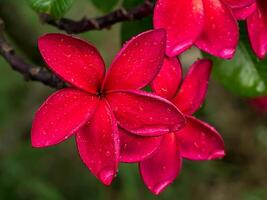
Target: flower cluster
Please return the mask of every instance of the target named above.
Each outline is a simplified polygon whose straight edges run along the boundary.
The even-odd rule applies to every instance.
[[[245,20],[246,18],[247,24],[247,28],[251,44],[251,46],[256,55],[261,59],[265,58],[267,51],[267,6],[266,1],[262,0],[245,0],[237,2],[235,1],[231,1],[231,4],[228,4],[232,7],[235,17],[240,20]]]
[[[157,28],[164,28],[167,32],[167,48],[166,52],[168,56],[176,56],[186,50],[193,45],[195,45],[199,48],[215,56],[228,59],[233,57],[238,41],[238,24],[232,13],[230,7],[225,4],[224,0],[158,0],[154,12],[154,26]]]
[[[262,59],[266,56],[267,48],[267,6],[266,1],[262,0],[186,0],[158,0],[156,4],[154,15],[154,26],[157,28],[164,28],[167,32],[167,47],[166,54],[171,57],[178,55],[193,45],[195,45],[202,50],[215,56],[225,59],[231,59],[234,55],[238,43],[239,33],[237,20],[247,19],[247,26],[252,48],[258,57]]]
[[[163,30],[155,30],[143,33],[130,41],[125,45],[114,60],[106,74],[105,71],[105,65],[102,58],[94,46],[81,40],[68,36],[60,34],[49,34],[44,36],[39,39],[39,49],[44,59],[52,71],[70,84],[70,87],[58,91],[51,95],[36,113],[32,128],[32,145],[35,147],[45,147],[54,145],[67,139],[74,134],[76,135],[76,141],[79,153],[82,160],[95,176],[106,185],[110,184],[117,171],[120,154],[119,148],[120,144],[119,127],[129,131],[133,134],[145,136],[156,136],[173,131],[179,130],[185,123],[184,117],[178,109],[172,104],[164,99],[152,94],[138,90],[149,84],[159,71],[163,62],[165,46],[165,34]]]
[[[222,138],[214,128],[207,124],[191,116],[201,105],[204,101],[211,69],[211,61],[203,59],[196,61],[191,67],[184,80],[180,86],[181,76],[181,69],[180,62],[175,58],[168,58],[165,61],[160,72],[151,85],[155,93],[171,101],[184,115],[186,119],[186,125],[181,130],[160,136],[154,139],[153,143],[159,143],[157,148],[150,149],[148,158],[143,159],[139,154],[141,144],[144,149],[150,147],[151,141],[145,141],[144,139],[125,133],[121,140],[121,152],[122,156],[121,161],[126,162],[139,162],[140,173],[146,185],[154,194],[158,194],[176,178],[181,168],[181,158],[193,160],[208,160],[221,158],[225,155],[224,150],[224,144]],[[139,147],[134,145],[139,143]]]
[[[212,63],[207,60],[199,60],[192,66],[179,90],[179,85],[182,78],[181,66],[177,59],[165,57],[166,41],[165,31],[161,29],[155,29],[141,34],[127,42],[115,58],[107,72],[102,58],[94,46],[77,38],[61,34],[49,34],[42,36],[39,40],[39,48],[42,55],[51,70],[67,82],[71,86],[60,90],[51,95],[39,109],[34,118],[32,129],[32,146],[37,147],[46,147],[60,143],[75,134],[77,146],[81,159],[94,175],[105,185],[109,185],[116,175],[119,162],[139,162],[141,174],[147,186],[156,195],[175,179],[181,167],[181,158],[197,160],[206,160],[224,157],[224,146],[221,138],[215,129],[191,116],[200,106],[204,99]],[[140,90],[150,84],[154,92],[150,93]]]
[[[182,67],[176,56],[195,45],[202,50],[221,58],[228,59],[232,58],[238,43],[239,34],[237,20],[247,19],[248,29],[252,47],[259,58],[264,58],[267,50],[267,15],[266,4],[261,0],[157,0],[154,15],[154,29],[140,34],[127,42],[117,55],[106,73],[105,65],[101,55],[93,45],[74,37],[62,34],[48,34],[40,37],[38,45],[42,56],[51,70],[68,83],[69,87],[60,90],[51,95],[39,109],[36,113],[32,126],[31,137],[33,147],[46,147],[57,144],[75,135],[78,152],[82,160],[92,173],[105,185],[109,185],[117,174],[119,162],[134,163],[139,163],[140,173],[145,184],[152,193],[158,194],[174,181],[181,169],[182,159],[199,160],[208,160],[222,158],[225,154],[223,140],[215,128],[191,116],[199,109],[205,98],[212,65],[211,61],[204,59],[199,59],[192,65],[184,79],[182,75]],[[149,85],[153,92],[147,92],[143,89]]]

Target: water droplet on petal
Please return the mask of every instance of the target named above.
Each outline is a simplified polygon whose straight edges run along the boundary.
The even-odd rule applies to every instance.
[[[208,157],[209,160],[221,158],[225,156],[225,152],[223,151],[218,151],[214,153]]]
[[[99,174],[99,177],[102,182],[106,185],[108,185],[112,182],[114,174],[113,169],[109,168],[107,168],[102,170],[101,170]]]
[[[224,57],[231,57],[233,54],[235,50],[236,49],[231,49],[233,48],[229,49],[226,49],[221,52],[221,55]]]
[[[105,154],[106,157],[112,156],[111,155],[110,151],[106,151]]]
[[[160,194],[160,191],[161,193],[164,189],[165,188],[168,186],[169,182],[167,181],[163,182],[162,182],[156,185],[152,188],[152,190],[156,195]]]

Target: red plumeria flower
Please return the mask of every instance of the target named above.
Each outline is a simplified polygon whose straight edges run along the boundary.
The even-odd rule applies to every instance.
[[[242,20],[247,19],[247,27],[251,44],[253,50],[257,56],[261,59],[265,58],[265,57],[267,53],[267,6],[266,1],[262,0],[243,0],[244,2],[241,6],[237,6],[234,1],[231,5],[235,14],[236,18]]]
[[[36,113],[32,128],[31,138],[33,147],[45,147],[57,144],[76,134],[76,141],[79,153],[82,160],[95,176],[106,185],[110,184],[117,172],[119,157],[119,148],[120,144],[118,132],[118,125],[126,130],[138,135],[147,136],[152,136],[159,135],[180,129],[184,124],[184,117],[176,107],[168,101],[158,96],[140,91],[139,90],[151,82],[160,70],[163,61],[166,42],[165,30],[153,30],[141,34],[127,43],[118,54],[111,65],[110,69],[105,74],[105,66],[102,58],[95,47],[84,41],[62,34],[47,34],[39,39],[39,49],[45,61],[51,70],[71,85],[71,87],[60,90],[51,95]]]
[[[229,6],[225,4],[224,0],[158,0],[155,7],[153,20],[155,28],[165,28],[167,32],[167,47],[166,54],[170,57],[176,56],[189,48],[194,44],[199,48],[215,56],[227,59],[233,58],[238,42],[239,35],[238,30],[238,25]]]
[[[211,126],[191,116],[201,105],[204,100],[207,89],[209,77],[212,63],[207,59],[199,60],[193,64],[180,87],[179,86],[182,75],[180,64],[176,58],[167,58],[158,76],[152,83],[152,87],[155,92],[171,101],[185,114],[187,123],[183,129],[163,136],[153,137],[149,137],[145,140],[128,132],[120,130],[121,140],[121,162],[139,162],[139,167],[141,175],[146,185],[154,194],[158,194],[166,188],[178,175],[180,171],[182,162],[182,158],[193,160],[208,160],[221,158],[225,155],[224,148],[224,144],[222,139],[218,132]],[[142,152],[139,150],[142,148]]]

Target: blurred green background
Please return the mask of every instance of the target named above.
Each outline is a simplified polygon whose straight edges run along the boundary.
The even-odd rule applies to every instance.
[[[0,56],[0,199],[37,200],[77,200],[114,200],[159,199],[166,200],[181,199],[189,200],[193,199],[208,200],[263,200],[267,198],[267,117],[254,111],[250,108],[245,99],[238,98],[226,90],[219,84],[212,80],[210,84],[208,95],[205,105],[198,114],[199,117],[215,126],[223,136],[226,146],[227,156],[222,160],[203,162],[195,162],[184,160],[183,169],[180,175],[171,186],[158,197],[152,195],[145,187],[139,175],[136,165],[121,164],[117,178],[110,187],[105,187],[94,178],[80,160],[78,156],[73,138],[57,146],[44,149],[33,149],[30,144],[30,131],[31,123],[35,110],[54,90],[37,82],[26,82],[21,75],[11,69],[9,65]],[[0,16],[5,20],[8,39],[16,48],[18,52],[31,62],[38,64],[43,64],[36,46],[36,41],[39,36],[47,32],[59,32],[58,30],[47,25],[40,23],[38,16],[24,0],[0,0]],[[135,32],[141,31],[137,27],[141,27],[151,19],[147,19],[140,22],[130,22],[123,25],[119,24],[114,26],[108,30],[88,32],[79,36],[93,42],[101,52],[108,65],[119,49],[121,44],[121,39],[126,40]],[[88,0],[76,0],[66,16],[74,19],[78,19],[84,16],[92,17],[102,15]],[[181,56],[185,67],[189,66],[200,54],[195,48]]]

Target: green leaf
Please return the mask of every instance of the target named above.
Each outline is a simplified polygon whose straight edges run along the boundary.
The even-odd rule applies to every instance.
[[[241,41],[237,50],[235,56],[232,60],[224,60],[210,56],[206,56],[213,60],[214,64],[213,73],[214,78],[220,82],[228,89],[236,94],[240,96],[252,97],[256,96],[265,95],[267,94],[267,60],[259,61],[256,57],[244,42],[245,41]]]
[[[104,12],[108,12],[112,10],[118,3],[118,0],[91,0],[95,7],[101,11]]]
[[[153,18],[149,17],[138,21],[124,22],[121,27],[121,39],[122,43],[129,40],[130,39],[134,36],[142,32],[146,31],[150,29],[152,29],[152,19]]]
[[[127,41],[134,36],[140,33],[153,28],[152,23],[152,17],[148,17],[137,21],[124,22],[121,27],[121,40],[123,44],[126,40]],[[124,0],[123,3],[123,7],[127,8],[131,8],[140,4],[144,2],[143,0]]]
[[[126,8],[130,8],[138,5],[145,2],[143,1],[145,0],[124,0],[123,2],[123,6]]]
[[[253,97],[258,96],[267,95],[267,58],[263,60],[259,60],[253,52],[250,46],[248,35],[246,28],[246,24],[244,22],[240,22],[240,42],[235,55],[232,60],[224,60],[208,55],[204,55],[214,61],[213,76],[214,78],[224,85],[224,87],[231,91],[237,95],[247,97]]]
[[[28,0],[29,3],[31,7],[35,10],[40,13],[44,13],[49,14],[55,18],[58,18],[64,15],[68,10],[71,6],[73,2],[73,0]]]

